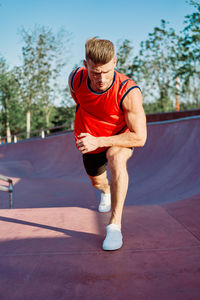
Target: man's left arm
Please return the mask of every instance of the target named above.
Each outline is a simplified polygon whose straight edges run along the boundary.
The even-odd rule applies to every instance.
[[[82,153],[85,153],[93,151],[100,147],[110,147],[114,146],[125,147],[141,147],[145,144],[147,136],[146,122],[146,118],[142,103],[142,95],[139,89],[136,88],[129,92],[129,93],[125,98],[122,104],[122,107],[124,112],[126,124],[130,131],[116,135],[108,137],[94,137],[87,133],[81,133],[77,142],[79,149]]]

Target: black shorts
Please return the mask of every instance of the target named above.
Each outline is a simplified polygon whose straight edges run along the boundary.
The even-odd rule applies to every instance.
[[[87,154],[89,153],[83,154],[83,160],[84,166],[86,171],[89,176],[96,176],[100,175],[106,171],[107,165],[107,159],[106,155],[107,149],[104,151],[99,153],[93,154]]]
[[[88,154],[90,153],[83,154],[83,160],[84,166],[86,171],[89,176],[96,176],[100,175],[106,171],[107,167],[107,160],[106,153],[108,149],[107,149],[104,151],[99,153],[93,154]],[[131,147],[130,148],[133,152],[133,147]]]

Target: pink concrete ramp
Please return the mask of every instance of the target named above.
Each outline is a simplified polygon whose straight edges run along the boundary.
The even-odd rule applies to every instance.
[[[199,136],[200,117],[148,125],[148,141],[144,148],[136,150],[128,165],[130,177],[130,183],[123,218],[123,227],[124,245],[120,250],[112,252],[103,252],[101,247],[110,213],[102,214],[97,212],[99,194],[92,188],[83,168],[80,153],[74,146],[73,133],[68,133],[43,139],[30,140],[16,144],[8,144],[0,146],[0,174],[12,177],[14,184],[14,209],[8,210],[8,195],[4,192],[0,192],[0,299],[20,300],[25,299],[93,299],[180,300],[200,300],[200,156],[200,140]]]

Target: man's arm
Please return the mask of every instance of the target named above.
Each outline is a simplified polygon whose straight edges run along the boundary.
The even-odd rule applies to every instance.
[[[129,128],[130,132],[124,133],[117,135],[109,137],[100,137],[100,144],[107,147],[113,146],[130,147],[141,147],[145,145],[147,135],[146,124],[146,118],[142,104],[142,95],[139,89],[133,89],[126,97],[123,102],[122,106],[124,111],[126,123],[128,128]]]
[[[72,78],[75,71],[74,69],[70,74],[68,79],[68,83],[70,91],[72,97],[75,101],[78,105],[78,101],[75,95],[75,93],[72,88],[71,83]]]
[[[126,97],[123,102],[122,106],[124,111],[126,123],[130,131],[131,132],[122,133],[118,135],[107,137],[94,137],[87,133],[81,133],[78,138],[77,145],[82,153],[90,152],[100,147],[109,147],[113,146],[128,147],[141,147],[145,144],[147,136],[146,122],[146,118],[142,104],[142,95],[139,89],[133,89]]]

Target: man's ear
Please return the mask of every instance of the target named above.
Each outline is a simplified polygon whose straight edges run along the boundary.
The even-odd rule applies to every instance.
[[[87,62],[88,61],[84,60],[83,61],[85,68],[87,68]]]

